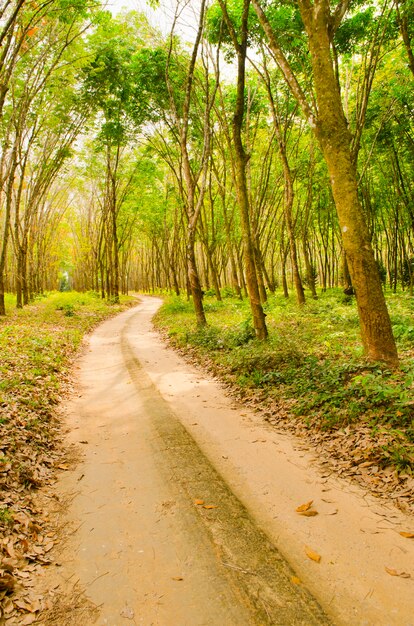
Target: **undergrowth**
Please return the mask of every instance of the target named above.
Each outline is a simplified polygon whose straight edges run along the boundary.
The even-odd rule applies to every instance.
[[[344,298],[342,290],[332,290],[301,307],[281,296],[271,296],[265,306],[269,337],[265,343],[255,339],[248,303],[228,296],[218,303],[213,297],[206,296],[204,301],[208,326],[196,328],[192,303],[183,298],[175,296],[168,299],[156,317],[156,324],[165,331],[176,345],[182,348],[190,347],[203,357],[208,357],[215,367],[242,391],[249,393],[257,391],[266,396],[288,404],[292,419],[301,419],[310,428],[321,430],[334,430],[361,423],[371,426],[374,437],[377,428],[386,429],[395,443],[388,444],[380,452],[378,462],[384,466],[393,463],[399,470],[414,472],[414,329],[413,321],[414,300],[404,293],[389,295],[387,299],[401,360],[401,368],[391,372],[384,364],[368,362],[363,356],[359,332],[359,323],[354,299]]]

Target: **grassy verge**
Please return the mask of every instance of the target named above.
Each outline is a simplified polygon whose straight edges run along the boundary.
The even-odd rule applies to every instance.
[[[136,301],[132,298],[121,298],[121,304],[107,304],[95,294],[53,293],[20,310],[15,310],[13,298],[8,297],[8,315],[0,319],[0,571],[0,622],[2,622],[2,606],[5,618],[16,619],[16,611],[25,613],[24,603],[19,596],[19,592],[27,594],[23,584],[27,578],[20,573],[27,567],[34,568],[48,562],[48,552],[54,542],[49,538],[46,542],[44,515],[32,496],[37,488],[48,483],[57,467],[65,468],[60,447],[61,434],[59,421],[56,416],[56,407],[69,383],[71,364],[85,334],[103,320],[123,310]],[[35,614],[28,608],[29,614]]]
[[[367,483],[380,484],[379,476],[392,474],[390,485],[396,482],[405,487],[412,482],[414,491],[414,342],[414,300],[405,294],[389,295],[388,302],[401,359],[401,369],[393,372],[380,363],[369,363],[364,359],[360,343],[358,318],[354,299],[347,298],[340,290],[333,290],[299,308],[292,299],[286,300],[280,296],[272,296],[265,307],[270,336],[268,342],[259,342],[254,337],[248,304],[227,296],[221,303],[206,295],[205,304],[208,327],[196,329],[191,303],[176,297],[170,298],[157,315],[156,323],[174,345],[205,362],[235,390],[239,398],[259,406],[271,422],[305,433],[319,445],[323,440],[332,447],[332,442],[337,440],[337,449],[333,451],[337,464],[343,464],[364,476]]]

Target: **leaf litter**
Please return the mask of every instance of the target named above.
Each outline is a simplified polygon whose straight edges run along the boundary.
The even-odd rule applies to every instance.
[[[164,339],[187,360],[220,379],[227,393],[245,406],[249,407],[262,416],[270,426],[289,431],[302,440],[304,448],[309,450],[310,445],[315,454],[315,461],[325,476],[338,475],[352,480],[376,496],[390,502],[404,512],[414,513],[414,477],[409,470],[399,471],[390,458],[386,467],[380,460],[384,455],[384,449],[395,442],[396,433],[388,430],[385,426],[375,432],[370,425],[363,421],[348,425],[346,428],[323,430],[316,424],[314,428],[292,412],[295,400],[289,399],[282,399],[265,389],[239,388],[236,383],[236,376],[204,354],[200,354],[191,346],[178,348],[168,336],[163,335]]]
[[[64,448],[62,423],[57,408],[61,400],[72,390],[71,369],[83,334],[105,318],[123,310],[125,306],[107,308],[92,316],[85,306],[85,312],[80,310],[76,320],[61,315],[61,311],[47,309],[46,304],[42,302],[11,313],[0,321],[0,336],[2,387],[0,397],[0,624],[33,624],[40,614],[50,614],[51,623],[69,623],[58,610],[59,617],[54,622],[51,595],[37,595],[33,589],[34,581],[52,561],[51,553],[59,538],[49,518],[49,503],[54,496],[51,488],[59,471],[72,469],[74,460],[74,450]],[[73,599],[67,602],[67,610],[75,615]],[[61,606],[66,606],[61,597]],[[74,624],[83,623],[77,619]],[[82,604],[79,596],[77,603]]]

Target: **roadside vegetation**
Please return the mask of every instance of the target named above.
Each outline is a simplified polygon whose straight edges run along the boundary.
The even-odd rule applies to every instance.
[[[156,323],[173,345],[199,361],[226,382],[241,401],[253,404],[271,424],[300,433],[321,448],[321,460],[361,480],[372,490],[378,492],[388,491],[403,507],[413,505],[414,481],[414,326],[413,322],[414,300],[407,293],[389,294],[387,299],[400,356],[400,367],[394,371],[382,363],[370,362],[364,357],[360,343],[358,318],[354,298],[345,296],[341,289],[333,289],[303,306],[281,296],[270,296],[265,306],[270,338],[265,342],[256,340],[248,304],[227,294],[220,303],[207,293],[203,299],[209,325],[200,328],[196,326],[191,302],[182,297],[169,297],[157,316]],[[329,453],[329,459],[324,457],[323,450]]]
[[[11,619],[17,610],[22,620],[14,623],[31,623],[29,616],[35,616],[38,605],[25,587],[27,569],[33,571],[49,562],[48,553],[55,543],[47,525],[47,511],[43,511],[33,496],[38,488],[49,484],[58,470],[68,469],[61,446],[62,427],[57,415],[57,406],[64,392],[69,388],[71,366],[84,336],[103,320],[121,311],[137,301],[132,298],[122,296],[120,305],[102,301],[98,294],[84,293],[54,293],[38,298],[30,305],[22,309],[11,309],[16,299],[8,296],[10,315],[0,318],[0,552],[1,559],[0,576],[0,599],[3,603],[4,616]]]

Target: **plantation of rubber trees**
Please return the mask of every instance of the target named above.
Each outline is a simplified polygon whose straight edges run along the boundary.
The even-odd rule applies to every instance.
[[[213,292],[218,299],[230,294],[249,300],[256,337],[265,340],[268,333],[263,305],[276,290],[306,307],[306,301],[335,286],[356,299],[364,349],[369,358],[397,365],[397,354],[384,294],[388,291],[414,293],[414,9],[413,0],[338,0],[281,0],[200,0],[193,3],[191,14],[172,0],[168,25],[161,33],[143,13],[124,12],[114,16],[101,5],[80,0],[2,0],[0,10],[0,315],[7,315],[5,294],[13,294],[16,307],[23,307],[48,290],[94,291],[112,302],[129,291],[186,293],[192,300],[198,325],[206,324],[203,295]],[[183,20],[191,20],[191,29],[179,30]]]

